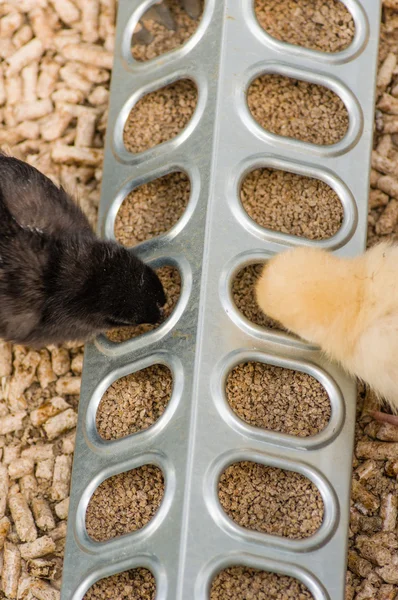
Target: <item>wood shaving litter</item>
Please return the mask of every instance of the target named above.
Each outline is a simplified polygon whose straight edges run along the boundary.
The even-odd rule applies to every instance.
[[[163,321],[169,317],[175,308],[181,292],[181,277],[177,268],[169,266],[165,266],[155,270],[157,273],[164,287],[167,301],[164,307],[164,312]],[[110,341],[117,343],[123,342],[156,329],[160,325],[142,324],[135,327],[127,327],[115,329],[107,332],[107,336]]]
[[[155,600],[156,588],[155,578],[149,570],[142,568],[137,568],[114,575],[100,580],[91,586],[84,596],[84,600]]]
[[[320,240],[329,238],[336,234],[342,225],[344,213],[342,205],[336,192],[325,183],[320,180],[282,171],[263,168],[254,170],[247,175],[242,184],[241,193],[241,199],[243,207],[253,221],[263,227],[276,231],[306,238],[312,240]]]
[[[221,571],[214,579],[212,583],[210,595],[210,600],[303,600],[312,599],[313,597],[304,584],[292,577],[241,566],[234,566]]]
[[[228,376],[226,384],[226,393],[228,402],[236,415],[248,424],[266,429],[303,437],[313,436],[324,429],[330,418],[331,411],[329,398],[324,388],[316,379],[305,373],[300,372],[255,362],[250,362],[237,365]]]
[[[163,413],[170,399],[172,390],[172,375],[169,369],[163,365],[157,364],[116,380],[105,393],[98,407],[96,418],[96,423],[99,435],[106,440],[114,440],[148,428],[156,422]]]
[[[152,519],[159,507],[164,493],[164,479],[161,470],[153,465],[144,465],[144,466],[110,477],[98,486],[90,500],[86,514],[86,526],[88,534],[96,541],[105,541],[141,529]]]
[[[277,39],[288,43],[329,53],[340,52],[349,46],[353,40],[355,29],[353,18],[343,3],[337,0],[255,0],[255,12],[260,25],[272,36]]]
[[[348,129],[349,119],[347,110],[341,99],[329,88],[276,74],[266,74],[255,79],[248,89],[247,100],[250,111],[259,125],[268,131],[285,137],[289,137],[319,145],[330,145],[338,142],[344,137]]]
[[[170,30],[163,25],[156,22],[152,19],[149,19],[144,15],[142,20],[145,27],[153,37],[153,40],[147,45],[137,43],[132,45],[132,54],[135,60],[141,62],[149,60],[170,51],[181,47],[195,32],[200,22],[200,19],[196,20],[191,19],[181,7],[179,0],[168,0],[167,5],[174,19],[177,26],[176,31]],[[203,0],[202,9],[203,11],[204,0]]]
[[[219,483],[219,498],[221,505],[228,516],[239,525],[248,529],[292,539],[301,539],[309,537],[317,531],[322,523],[324,508],[320,493],[314,484],[299,473],[266,466],[247,461],[243,461],[234,464],[227,468],[221,476]]]
[[[127,151],[134,153],[142,152],[176,137],[188,124],[196,108],[198,94],[196,86],[191,80],[181,79],[169,85],[143,96],[134,106],[127,119],[124,129],[123,139]]]
[[[179,220],[185,211],[190,195],[190,180],[183,172],[174,172],[140,186],[129,193],[121,205],[116,218],[114,230],[117,241],[129,248],[139,243],[160,235],[171,229]]]

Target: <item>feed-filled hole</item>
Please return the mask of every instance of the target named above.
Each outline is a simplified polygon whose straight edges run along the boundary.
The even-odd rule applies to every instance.
[[[275,231],[293,235],[311,240],[323,240],[334,236],[342,226],[344,215],[343,207],[337,194],[331,187],[321,180],[284,171],[265,168],[259,168],[248,173],[244,179],[241,186],[240,198],[244,209],[250,218],[260,226]]]
[[[167,0],[167,5],[175,25],[174,29],[169,28],[161,22],[152,9],[142,16],[140,25],[143,25],[148,33],[145,36],[146,40],[140,40],[138,36],[133,36],[132,45],[132,54],[134,59],[140,62],[144,62],[152,59],[181,47],[189,40],[198,28],[203,11],[204,5],[204,0],[200,1],[200,13],[197,18],[192,18],[183,8],[180,0]]]
[[[352,16],[344,4],[338,0],[255,0],[255,13],[261,27],[273,37],[284,42],[328,53],[334,53],[342,51],[352,43],[355,32],[355,26]]]
[[[331,410],[329,397],[324,387],[314,377],[302,372],[257,362],[247,362],[236,365],[228,375],[226,381],[226,397],[231,408],[239,418],[250,425],[261,428],[302,437],[308,437],[316,434],[323,430],[330,420]]]
[[[83,600],[155,600],[156,594],[156,582],[154,576],[148,569],[142,568],[135,568],[99,580],[91,586],[84,596]]]
[[[112,342],[117,343],[121,343],[153,330],[157,328],[171,315],[175,308],[181,293],[181,277],[177,267],[166,265],[155,270],[164,288],[166,296],[166,304],[164,307],[164,313],[161,321],[157,324],[141,324],[134,327],[127,327],[117,328],[110,330],[106,333],[107,338]]]
[[[161,470],[154,465],[148,464],[135,469],[115,475],[107,479],[98,486],[91,498],[86,511],[86,527],[88,535],[96,541],[103,542],[140,529],[149,523],[159,508],[164,494],[164,478]]]
[[[117,241],[126,246],[131,247],[137,244],[167,232],[177,223],[182,216],[187,206],[189,200],[191,187],[189,177],[183,172],[173,172],[144,184],[132,190],[122,202],[115,220],[114,231]]]
[[[318,489],[309,479],[298,473],[247,461],[231,464],[221,475],[218,488],[219,499],[223,509],[229,517],[239,525],[250,530],[293,539],[302,539],[312,536],[320,527],[322,523],[324,510],[323,502]]]
[[[133,107],[124,126],[123,137],[125,148],[132,153],[139,153],[175,138],[188,124],[192,117],[197,104],[198,92],[195,84],[189,79],[181,79],[166,86],[144,95]]]
[[[314,599],[312,595],[304,584],[295,578],[285,575],[278,574],[244,566],[236,565],[227,568],[219,572],[212,582],[210,594],[210,600],[286,600],[290,599],[295,600],[309,600]]]
[[[98,407],[96,418],[96,424],[99,435],[105,440],[115,440],[149,428],[161,417],[171,397],[173,381],[170,369],[160,364],[155,364],[116,380],[105,392]]]
[[[264,263],[255,263],[242,268],[236,275],[232,283],[232,294],[234,302],[237,308],[248,320],[254,324],[265,328],[285,331],[281,325],[263,313],[257,303],[255,293],[255,285],[264,267]]]
[[[270,132],[284,137],[288,137],[319,145],[330,145],[339,142],[347,133],[349,122],[348,112],[343,102],[336,93],[329,88],[301,80],[297,80],[278,74],[264,74],[254,80],[248,89],[247,100],[250,112],[259,125]]]

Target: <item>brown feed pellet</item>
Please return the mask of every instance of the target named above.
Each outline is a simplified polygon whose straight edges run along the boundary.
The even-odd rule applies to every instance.
[[[132,153],[139,153],[170,140],[177,136],[188,124],[196,108],[198,92],[194,82],[188,79],[181,79],[173,83],[143,96],[133,107],[125,123],[123,138],[126,149]]]
[[[144,15],[142,21],[145,27],[153,37],[148,45],[137,43],[132,44],[132,54],[135,60],[140,62],[147,61],[182,46],[195,32],[201,20],[192,20],[182,8],[179,0],[168,0],[167,4],[177,26],[176,30],[170,30],[162,24]],[[203,12],[204,0],[202,1],[202,10]]]
[[[166,366],[160,364],[156,364],[116,380],[106,391],[99,405],[96,416],[96,424],[99,435],[106,440],[114,440],[148,428],[156,422],[163,413],[170,399],[172,390],[172,374]]]
[[[166,295],[166,304],[164,307],[164,313],[162,323],[170,316],[176,305],[181,292],[181,278],[178,269],[168,265],[155,269],[163,285]],[[114,329],[107,332],[107,336],[109,340],[116,343],[120,343],[156,329],[160,324],[142,324],[135,327],[126,327]]]
[[[316,379],[305,373],[258,362],[248,362],[237,365],[229,374],[226,383],[226,394],[228,402],[235,414],[248,424],[265,429],[305,437],[314,435],[325,428],[330,418],[331,411],[329,399],[325,389]]]
[[[179,220],[185,211],[190,195],[190,180],[183,172],[174,172],[137,187],[131,191],[124,200],[119,209],[115,222],[114,230],[117,241],[129,248],[139,243],[160,235],[171,229]]]
[[[90,499],[86,514],[86,528],[90,537],[101,542],[141,529],[152,519],[159,507],[164,493],[164,479],[161,470],[153,465],[145,465],[138,468],[112,476],[99,485]]]
[[[302,475],[298,473],[262,465],[247,461],[243,461],[229,466],[220,477],[219,486],[219,498],[221,505],[228,516],[239,525],[248,529],[292,539],[300,539],[310,537],[318,530],[322,523],[324,507],[320,493],[314,484]]]
[[[347,110],[343,102],[333,91],[326,87],[276,74],[265,74],[254,80],[248,89],[247,100],[250,111],[258,124],[268,131],[285,137],[289,137],[319,145],[330,145],[338,142],[344,137],[348,129],[349,119]]]
[[[343,3],[337,0],[255,0],[255,12],[260,25],[272,36],[277,39],[288,43],[329,53],[341,52],[350,45],[354,37],[355,29],[353,18]]]
[[[260,276],[264,265],[260,263],[248,265],[239,271],[232,282],[232,293],[235,304],[239,311],[252,323],[268,329],[283,330],[282,326],[262,312],[257,303],[255,295],[255,283]]]
[[[312,595],[303,583],[293,577],[242,566],[232,566],[221,571],[213,580],[209,600],[302,600],[313,599]]]
[[[263,168],[251,171],[244,179],[241,189],[241,200],[243,207],[251,219],[261,226],[276,231],[312,240],[321,240],[329,238],[336,234],[342,225],[344,213],[342,205],[336,192],[321,180],[283,171]]]
[[[100,580],[93,584],[84,596],[84,600],[155,600],[156,590],[156,583],[153,574],[148,570],[144,568],[136,568]]]

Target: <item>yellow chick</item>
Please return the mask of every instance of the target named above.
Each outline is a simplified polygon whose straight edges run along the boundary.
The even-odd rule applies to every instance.
[[[339,362],[346,371],[367,383],[379,396],[387,401],[394,412],[398,412],[398,246],[387,243],[382,243],[372,248],[362,255],[354,258],[341,258],[320,249],[302,247],[290,250],[277,255],[268,261],[256,285],[256,296],[259,307],[270,317],[278,321],[287,329],[309,342],[317,344],[331,359]],[[384,420],[398,423],[398,417],[392,417]]]

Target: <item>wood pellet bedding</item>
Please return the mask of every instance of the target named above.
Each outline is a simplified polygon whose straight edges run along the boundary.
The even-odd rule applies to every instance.
[[[37,4],[37,0],[12,0],[0,6],[0,60],[5,60],[33,38],[40,53],[22,73],[13,75],[0,102],[0,143],[79,195],[81,203],[94,223],[97,209],[114,35],[114,7],[112,0],[101,2],[99,28],[75,2],[68,3],[70,14],[61,0]],[[34,354],[19,346],[0,348],[0,486],[8,491],[0,496],[0,545],[4,544],[0,596],[14,599],[18,586],[36,598],[49,597],[58,600],[68,506],[69,485],[82,361],[82,347],[49,348]],[[375,426],[366,411],[375,405],[372,395],[359,388],[347,580],[346,600],[395,600],[398,588],[397,547],[398,433],[387,426]],[[273,527],[275,531],[303,537],[321,525],[322,507],[312,483],[288,472],[272,479],[270,468],[249,464],[232,465],[219,484],[225,510],[239,522],[257,529]],[[398,125],[394,101],[397,96],[398,10],[393,10],[394,0],[385,0],[382,21],[374,165],[369,220],[369,244],[387,236],[398,238],[398,181],[395,166],[398,155]],[[275,76],[263,76],[252,87],[248,101],[257,121],[268,130],[318,143],[332,144],[344,136],[349,121],[343,103],[329,90]],[[347,47],[353,36],[353,22],[342,3],[332,0],[256,0],[257,19],[276,38],[333,53]],[[163,494],[162,475],[151,465],[117,477],[118,505],[103,502],[107,480],[92,499],[87,524],[92,534],[102,540],[111,532],[98,521],[101,513],[118,521],[118,535],[139,528],[156,512]],[[125,131],[125,143],[131,152],[140,152],[177,135],[193,116],[198,92],[186,83],[140,99]],[[247,206],[264,226],[315,239],[332,236],[342,222],[336,198],[325,188],[313,190],[319,197],[318,229],[308,220],[306,186],[284,173],[278,183],[286,190],[297,185],[299,201],[304,207],[302,223],[294,214],[293,197],[279,205],[270,196],[268,211],[257,208],[248,194]],[[236,565],[218,574],[212,585],[211,600],[250,600],[311,598],[311,594],[296,579]],[[169,375],[163,373],[160,382],[151,370],[140,373],[138,387],[132,379],[114,383],[131,417],[127,434],[152,424],[167,404]],[[285,494],[294,485],[310,496],[313,516],[293,524],[293,532],[282,517],[274,521],[261,518],[262,504],[254,502],[246,490],[264,489],[278,498],[278,484]],[[154,600],[156,591],[154,576],[144,569],[135,569],[95,583],[84,597],[91,600]],[[156,224],[145,216],[145,189],[140,197],[127,200],[118,217],[120,240],[128,246],[160,234],[172,225],[170,221]],[[265,327],[273,327],[257,310],[249,281],[257,277],[259,268],[250,266],[237,276],[233,291],[237,307],[250,319]],[[184,42],[153,24],[154,46],[133,49],[136,60],[147,60]],[[111,401],[112,390],[107,391],[97,421],[104,437],[126,435]],[[164,180],[152,186],[150,193],[165,198]],[[144,332],[138,330],[114,335],[116,343]],[[21,99],[24,103],[25,122],[15,121]],[[180,213],[189,193],[180,191],[180,204],[171,211]],[[313,427],[323,416],[311,387],[316,410]],[[245,418],[260,421],[257,405],[251,413],[245,409]],[[142,215],[142,229],[134,222],[133,207]],[[280,91],[283,95],[284,115],[276,102]],[[145,494],[143,511],[138,505],[141,493]],[[179,91],[183,91],[183,111],[179,103]],[[62,103],[68,104],[68,115],[61,110]],[[132,515],[129,494],[137,511]],[[145,413],[138,415],[136,408],[141,404]],[[291,504],[292,515],[301,506]],[[239,503],[233,504],[234,495],[239,494]],[[43,39],[43,51],[35,41]],[[90,119],[91,131],[83,127]],[[115,517],[122,508],[122,521]],[[180,118],[172,121],[177,109]],[[22,505],[24,518],[18,517]]]

